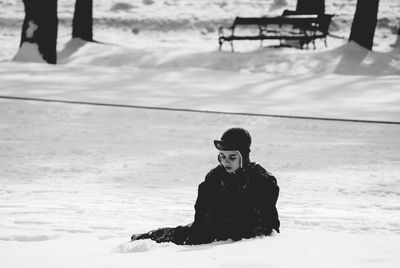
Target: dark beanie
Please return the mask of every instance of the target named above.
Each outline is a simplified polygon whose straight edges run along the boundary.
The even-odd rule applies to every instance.
[[[220,150],[239,151],[242,156],[243,164],[244,165],[248,164],[249,160],[250,147],[251,143],[251,137],[248,131],[242,128],[237,127],[235,128],[231,128],[225,131],[222,136],[220,140],[214,140],[214,144],[217,149]]]

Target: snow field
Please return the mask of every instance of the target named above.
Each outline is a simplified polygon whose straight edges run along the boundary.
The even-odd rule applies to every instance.
[[[79,40],[69,40],[73,3],[59,0],[59,65],[51,66],[42,64],[10,61],[17,51],[23,14],[22,1],[0,1],[0,45],[0,205],[0,262],[3,267],[307,267],[397,267],[399,263],[400,173],[400,129],[398,124],[328,121],[131,108],[20,100],[7,97],[30,98],[176,109],[350,119],[373,121],[399,122],[399,94],[400,52],[392,47],[399,22],[396,16],[400,4],[396,1],[381,1],[374,51],[369,52],[346,42],[356,1],[327,2],[327,12],[335,14],[327,49],[318,44],[317,50],[258,48],[258,42],[236,44],[239,53],[217,52],[216,27],[231,22],[235,15],[253,16],[280,14],[284,8],[294,9],[295,1],[131,1],[94,1],[95,38],[108,44],[88,44]],[[240,126],[248,128],[253,137],[252,158],[276,176],[281,190],[278,205],[282,227],[282,234],[268,237],[198,246],[160,245],[148,240],[129,243],[130,234],[160,227],[186,224],[192,221],[198,185],[209,170],[217,164],[216,153],[212,143],[227,127]]]
[[[156,227],[189,223],[192,219],[197,186],[203,179],[206,172],[216,164],[216,154],[209,141],[220,135],[222,126],[239,125],[246,126],[254,136],[254,147],[251,157],[268,168],[279,180],[281,194],[278,205],[284,229],[309,229],[363,233],[376,233],[399,234],[398,219],[400,208],[392,201],[399,197],[399,185],[397,177],[399,159],[398,154],[400,144],[396,140],[400,131],[397,125],[373,124],[221,115],[106,107],[96,107],[84,105],[58,104],[3,100],[1,108],[4,118],[15,118],[2,124],[2,181],[6,186],[1,190],[3,211],[7,219],[5,232],[17,236],[23,229],[45,231],[50,229],[56,233],[92,233],[100,232],[99,236],[126,235],[133,231],[144,231],[150,226]],[[14,240],[6,236],[2,240]]]

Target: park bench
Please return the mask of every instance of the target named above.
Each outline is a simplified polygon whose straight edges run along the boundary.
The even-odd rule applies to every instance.
[[[233,23],[230,27],[220,27],[218,32],[219,36],[219,49],[221,50],[224,42],[230,42],[232,52],[234,51],[233,44],[234,40],[261,40],[261,48],[263,44],[263,40],[279,40],[279,45],[282,46],[284,41],[288,41],[292,40],[297,41],[301,49],[306,45],[313,44],[314,49],[316,48],[315,44],[315,40],[320,38],[324,40],[325,46],[327,46],[326,38],[329,33],[329,28],[333,15],[327,14],[300,14],[296,12],[285,11],[282,16],[270,17],[236,17]]]

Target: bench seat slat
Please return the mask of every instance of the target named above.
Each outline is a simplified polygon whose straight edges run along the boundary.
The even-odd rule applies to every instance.
[[[224,41],[243,40],[300,40],[302,39],[307,40],[311,40],[317,38],[321,38],[325,37],[322,35],[310,36],[305,36],[285,35],[267,36],[263,35],[261,36],[233,36],[221,37]]]

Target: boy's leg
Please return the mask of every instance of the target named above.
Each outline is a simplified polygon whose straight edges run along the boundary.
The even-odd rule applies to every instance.
[[[135,234],[131,236],[131,241],[147,239],[150,239],[155,241],[158,243],[168,242],[172,242],[176,244],[181,245],[185,244],[185,242],[190,234],[190,226],[177,226],[179,227],[172,228],[170,227],[162,228],[145,233],[141,234]]]
[[[172,228],[167,227],[166,228],[162,228],[155,230],[150,231],[146,233],[138,234],[133,234],[131,237],[131,241],[147,239],[151,239],[155,241],[159,240],[160,239],[165,236],[169,231],[170,233]]]

